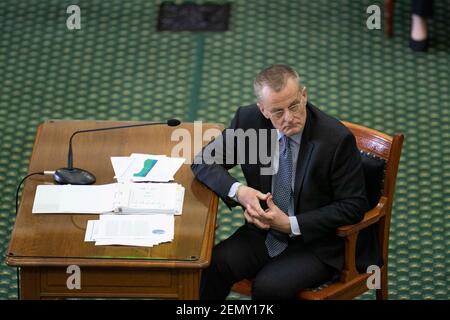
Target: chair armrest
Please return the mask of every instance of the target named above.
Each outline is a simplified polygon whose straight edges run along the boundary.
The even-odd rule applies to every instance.
[[[356,247],[357,238],[359,231],[376,222],[385,215],[386,211],[387,201],[387,197],[381,197],[376,207],[375,207],[366,213],[362,221],[358,223],[352,225],[348,225],[337,228],[336,234],[341,237],[344,237],[345,244],[344,267],[341,273],[341,282],[345,283],[351,281],[357,277],[358,273],[356,269],[355,257]]]
[[[362,221],[358,223],[352,225],[348,225],[337,228],[336,234],[341,237],[346,237],[359,231],[379,221],[379,219],[385,215],[387,199],[386,197],[380,197],[378,204],[372,209],[366,213]]]

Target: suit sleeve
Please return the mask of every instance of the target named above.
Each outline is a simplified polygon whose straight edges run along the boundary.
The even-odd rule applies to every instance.
[[[191,166],[194,176],[220,197],[230,209],[239,204],[239,203],[228,197],[228,193],[232,185],[238,180],[231,176],[228,172],[231,168],[235,167],[237,163],[237,150],[234,138],[230,140],[226,135],[226,130],[224,130],[221,135],[217,137],[205,146],[200,153],[195,156],[193,164]],[[239,127],[239,117],[240,107],[236,113],[228,128],[233,130]]]
[[[363,219],[365,213],[369,208],[365,192],[365,184],[361,158],[353,135],[350,133],[343,137],[336,148],[331,167],[331,181],[333,193],[333,200],[330,204],[317,209],[302,213],[297,216],[301,232],[305,243],[314,241],[335,232],[336,228],[345,225],[357,223]]]

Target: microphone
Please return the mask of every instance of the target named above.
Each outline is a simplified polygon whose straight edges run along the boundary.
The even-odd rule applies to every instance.
[[[95,183],[96,179],[94,175],[88,171],[83,169],[73,167],[73,160],[72,141],[75,135],[81,133],[112,130],[118,129],[147,126],[154,125],[165,124],[169,126],[178,126],[181,122],[176,119],[170,119],[163,122],[154,122],[129,125],[118,126],[93,129],[88,129],[75,131],[71,136],[69,141],[68,156],[68,166],[65,168],[61,168],[55,171],[54,177],[54,181],[58,184],[88,185]]]

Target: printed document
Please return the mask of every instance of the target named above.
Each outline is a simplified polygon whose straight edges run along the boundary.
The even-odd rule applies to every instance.
[[[39,185],[36,191],[32,213],[68,213],[85,214],[118,213],[127,214],[131,213],[140,214],[169,213],[180,215],[182,211],[185,190],[182,185],[175,183],[112,183],[114,184],[96,185]]]

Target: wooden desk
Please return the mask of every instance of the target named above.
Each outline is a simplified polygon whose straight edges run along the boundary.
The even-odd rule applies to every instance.
[[[193,177],[189,164],[184,164],[175,176],[175,180],[186,188],[183,214],[175,218],[174,241],[149,248],[121,246],[96,246],[91,242],[83,242],[87,221],[98,219],[98,215],[33,215],[31,211],[37,184],[52,183],[51,176],[33,176],[25,183],[21,204],[19,209],[6,258],[8,266],[20,267],[20,279],[21,299],[46,299],[70,297],[131,297],[185,299],[197,299],[201,270],[209,265],[214,238],[218,197]],[[114,174],[109,156],[127,156],[134,152],[170,155],[172,148],[180,142],[171,140],[172,130],[184,128],[194,138],[194,124],[186,123],[175,128],[162,125],[80,134],[73,139],[74,166],[86,169],[96,175],[98,184],[112,183]],[[28,172],[51,170],[66,166],[69,136],[76,130],[128,124],[132,122],[87,121],[47,121],[38,127]],[[68,290],[66,282],[70,274],[66,273],[68,265],[78,265],[81,270],[81,289]],[[203,124],[203,130],[210,128],[222,129],[221,125]]]

